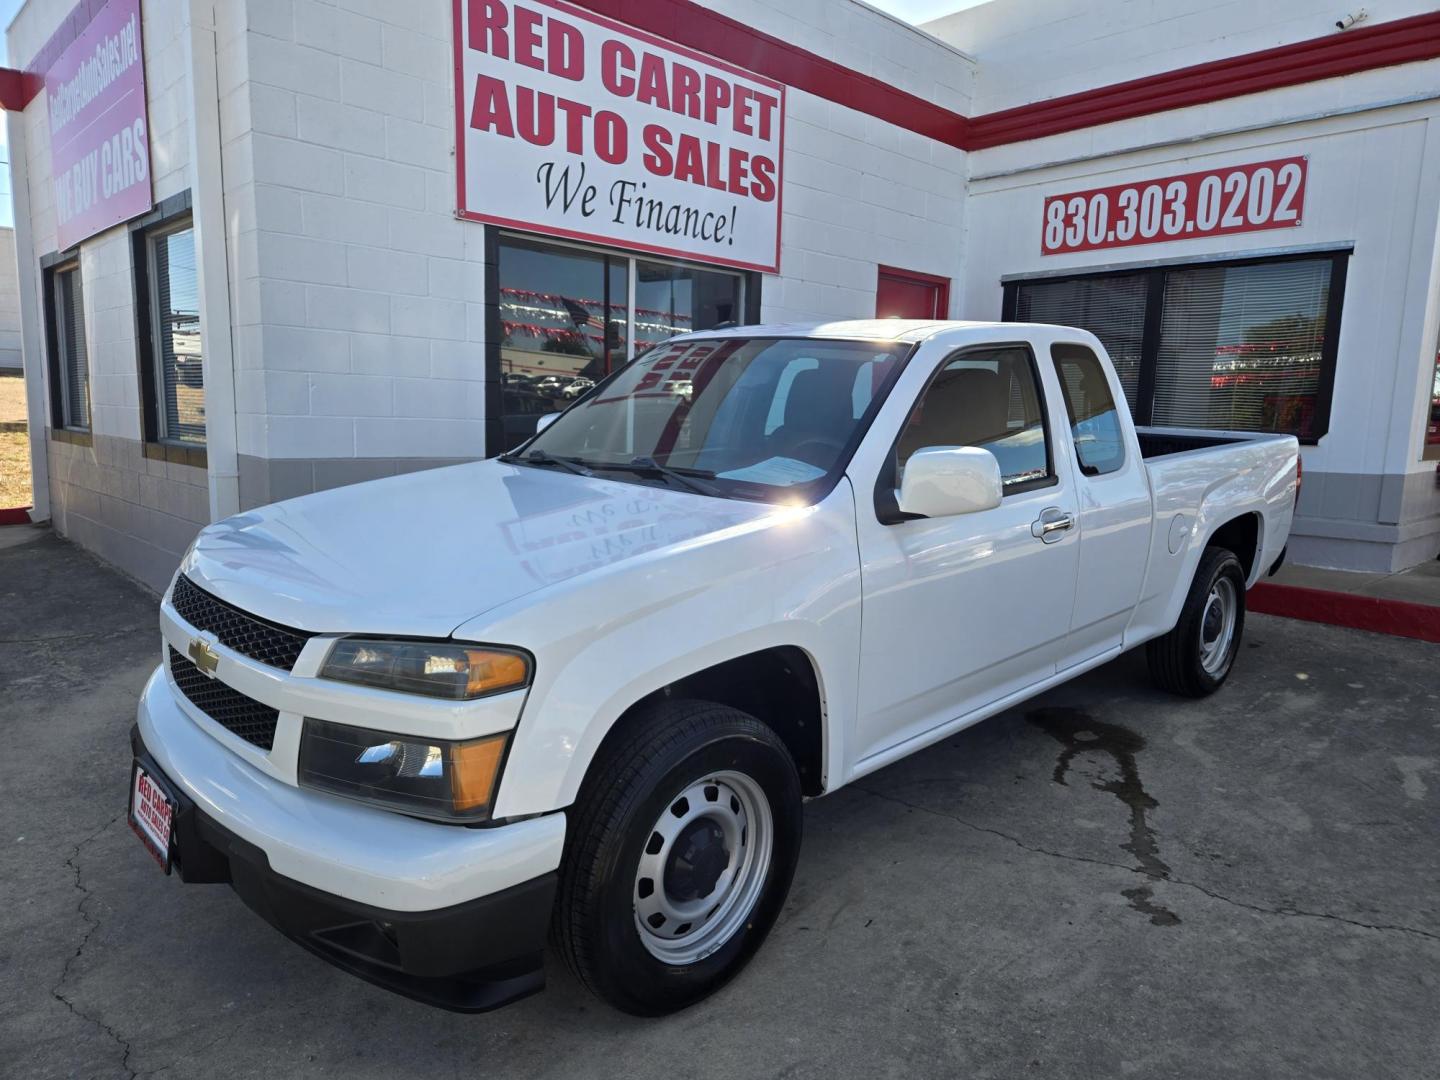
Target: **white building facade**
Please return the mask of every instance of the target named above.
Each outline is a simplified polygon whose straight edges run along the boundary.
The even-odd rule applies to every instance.
[[[1184,1],[1048,5],[1046,19],[1013,0],[998,0],[919,31],[852,0],[621,3],[617,0],[337,0],[28,0],[7,35],[34,96],[10,102],[19,293],[37,489],[34,515],[158,588],[205,521],[313,490],[502,452],[596,381],[671,333],[728,323],[890,315],[1076,322],[1096,331],[1118,357],[1136,416],[1158,423],[1292,430],[1304,440],[1305,481],[1292,558],[1368,570],[1412,565],[1440,551],[1432,405],[1440,303],[1440,23],[1417,3],[1375,3],[1365,23],[1345,31],[1299,2],[1231,13],[1221,35],[1206,10]],[[1240,64],[1241,79],[1201,70],[1208,63]]]

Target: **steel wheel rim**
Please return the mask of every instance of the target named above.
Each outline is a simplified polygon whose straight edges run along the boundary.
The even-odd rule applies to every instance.
[[[757,782],[741,772],[721,771],[692,782],[672,798],[651,829],[641,853],[632,890],[636,929],[644,946],[655,958],[674,967],[692,964],[710,955],[727,943],[750,917],[767,877],[774,840],[773,820],[768,799]],[[693,895],[678,886],[695,885],[698,878],[708,880],[708,874],[693,869],[684,857],[698,848],[710,870],[720,869],[706,893]],[[724,868],[711,845],[716,836],[723,838]]]
[[[1236,589],[1233,582],[1227,577],[1221,577],[1213,584],[1201,615],[1199,648],[1201,665],[1206,674],[1215,676],[1223,672],[1228,662],[1236,625],[1238,605]]]

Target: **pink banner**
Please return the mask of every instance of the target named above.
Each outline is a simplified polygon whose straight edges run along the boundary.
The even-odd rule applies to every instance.
[[[46,72],[45,85],[49,114],[58,249],[66,249],[95,234],[151,210],[152,201],[139,0],[110,0]]]

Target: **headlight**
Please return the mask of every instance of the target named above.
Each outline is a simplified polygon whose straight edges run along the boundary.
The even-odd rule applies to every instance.
[[[307,718],[303,727],[299,758],[299,781],[304,785],[418,816],[449,822],[472,822],[489,818],[509,733],[462,742],[393,734]]]
[[[530,665],[527,655],[514,651],[456,643],[349,638],[336,641],[320,673],[320,677],[397,691],[456,700],[467,700],[527,686],[530,680]]]

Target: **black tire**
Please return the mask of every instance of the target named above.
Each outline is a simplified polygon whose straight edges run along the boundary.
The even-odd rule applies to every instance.
[[[1203,697],[1213,693],[1223,685],[1233,667],[1243,634],[1245,614],[1245,573],[1237,556],[1226,548],[1208,547],[1204,551],[1175,628],[1167,634],[1147,644],[1147,661],[1152,678],[1163,689],[1182,696]],[[1203,660],[1207,631],[1207,610],[1215,620],[1211,598],[1216,589],[1223,590],[1227,581],[1234,608],[1234,626],[1226,649],[1208,669]],[[1208,641],[1218,639],[1213,621],[1208,628]]]
[[[801,845],[802,807],[799,776],[788,750],[772,729],[737,709],[703,701],[664,701],[626,720],[597,756],[568,815],[566,850],[561,864],[552,933],[570,969],[589,990],[619,1009],[637,1015],[659,1015],[683,1009],[717,990],[742,969],[763,941],[785,903]],[[769,864],[750,878],[759,890],[748,917],[712,952],[680,966],[662,961],[642,939],[637,910],[641,861],[660,817],[676,804],[679,794],[714,774],[737,774],[750,779],[769,804],[771,835]],[[752,843],[758,830],[746,829]]]

